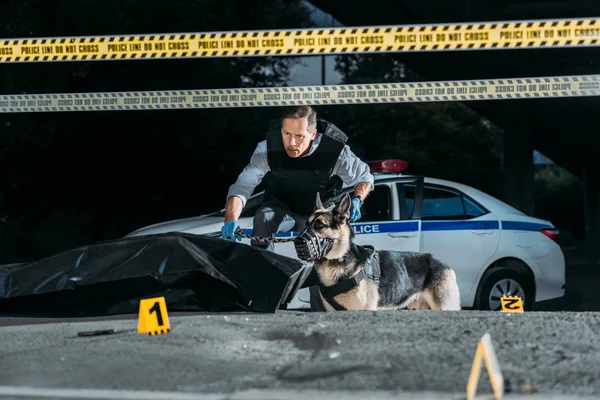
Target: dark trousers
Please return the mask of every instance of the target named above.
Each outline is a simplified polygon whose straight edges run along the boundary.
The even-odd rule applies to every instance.
[[[305,229],[307,216],[302,216],[291,211],[286,204],[276,199],[272,199],[263,203],[254,215],[252,236],[265,237],[271,237],[277,233],[281,233],[293,231],[300,232]],[[251,239],[251,245],[270,251],[274,251],[274,243],[262,243]]]
[[[286,204],[276,199],[272,199],[263,203],[254,215],[253,224],[252,236],[263,237],[273,237],[276,233],[280,233],[294,231],[299,232],[303,231],[306,226],[306,222],[308,217],[297,214],[290,210]],[[325,311],[322,306],[317,285],[318,279],[314,268],[300,288],[305,288],[309,287],[311,304],[311,311]],[[265,250],[274,251],[274,243],[264,243],[251,239],[251,245]]]

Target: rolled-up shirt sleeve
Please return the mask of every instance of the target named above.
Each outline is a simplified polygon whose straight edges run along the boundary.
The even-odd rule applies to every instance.
[[[238,196],[242,201],[243,205],[245,205],[248,199],[252,194],[254,190],[260,183],[265,175],[269,170],[268,162],[266,157],[267,151],[266,140],[258,143],[251,157],[249,162],[239,175],[235,183],[230,186],[228,191],[227,198],[228,199],[232,196]]]
[[[345,145],[332,172],[335,175],[339,176],[342,180],[345,186],[355,186],[361,182],[366,182],[370,183],[370,190],[372,191],[374,187],[374,178],[367,163],[363,161],[354,154],[347,144]]]

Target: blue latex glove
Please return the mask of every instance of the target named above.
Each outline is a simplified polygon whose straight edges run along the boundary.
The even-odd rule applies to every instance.
[[[222,238],[230,239],[236,241],[241,241],[241,236],[237,235],[235,235],[235,232],[239,227],[237,220],[231,220],[229,221],[225,222],[221,230],[222,234]]]
[[[351,203],[350,216],[350,222],[358,221],[357,220],[361,218],[360,205],[360,200],[357,198],[353,198]]]

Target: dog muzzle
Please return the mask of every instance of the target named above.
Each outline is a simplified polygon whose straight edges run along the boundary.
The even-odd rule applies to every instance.
[[[306,261],[315,261],[324,257],[331,249],[335,239],[325,238],[320,238],[312,228],[307,227],[294,241],[295,248],[299,259]]]

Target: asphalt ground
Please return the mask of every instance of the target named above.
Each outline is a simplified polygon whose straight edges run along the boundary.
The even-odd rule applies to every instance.
[[[153,337],[137,333],[137,316],[65,320],[13,318],[0,318],[0,399],[45,398],[183,398],[200,393],[207,399],[278,398],[377,398],[454,399],[463,398],[478,340],[486,333],[490,333],[505,383],[506,398],[553,399],[600,397],[600,314],[592,312],[538,312],[512,313],[469,311],[403,311],[316,313],[296,311],[280,311],[275,314],[221,313],[170,314],[171,332]],[[477,393],[490,395],[492,390],[485,368],[481,374]],[[78,332],[113,329],[118,333],[80,338]]]

